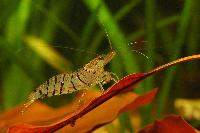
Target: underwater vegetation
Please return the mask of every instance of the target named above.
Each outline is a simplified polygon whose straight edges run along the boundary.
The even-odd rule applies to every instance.
[[[155,131],[162,132],[171,132],[172,128],[176,131],[198,132],[200,128],[200,101],[199,103],[200,91],[199,87],[200,73],[199,69],[200,37],[200,16],[199,0],[162,0],[158,1],[152,0],[132,0],[126,1],[120,0],[116,1],[106,0],[84,0],[80,1],[64,0],[57,1],[53,0],[37,0],[33,1],[29,0],[12,0],[8,1],[0,0],[0,52],[1,56],[0,61],[0,108],[1,112],[0,119],[0,131],[5,132],[9,129],[10,132],[16,131],[23,132],[47,132],[62,131],[85,132],[103,130],[107,132],[111,132],[115,131],[120,132],[151,132]],[[72,73],[78,70],[78,74],[83,75],[88,87],[94,87],[83,91],[77,91],[77,93],[50,97],[38,100],[25,110],[24,114],[20,113],[23,105],[31,92],[43,83],[57,74]],[[97,73],[101,65],[93,65],[87,68],[89,73],[83,73],[80,71],[86,64],[99,55],[107,54],[113,50],[116,54],[115,57],[104,66],[103,75],[96,75],[90,73],[94,68]],[[60,91],[62,81],[58,80],[61,85],[53,84],[54,80],[49,87]],[[75,78],[67,78],[69,82],[73,81],[78,87],[81,80],[75,80]],[[105,72],[110,72],[111,77],[105,78]],[[91,79],[97,86],[89,85]],[[113,82],[112,78],[117,79],[118,76],[119,80]],[[171,128],[165,128],[166,123]],[[164,64],[168,64],[162,67],[157,67]],[[174,121],[181,124],[177,126]],[[103,82],[108,79],[111,82]],[[100,90],[103,86],[104,91]],[[178,127],[184,127],[182,130]],[[155,127],[163,127],[158,129]],[[111,74],[112,72],[116,77]]]

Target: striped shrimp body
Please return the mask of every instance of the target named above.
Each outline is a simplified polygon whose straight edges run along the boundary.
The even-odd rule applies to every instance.
[[[100,55],[96,57],[96,58],[92,60],[82,68],[77,71],[70,73],[65,73],[54,76],[42,84],[32,92],[29,96],[27,101],[24,105],[25,109],[26,108],[31,105],[34,101],[41,98],[50,97],[56,95],[66,94],[75,92],[75,91],[87,89],[96,85],[99,85],[101,89],[103,89],[103,85],[111,81],[112,80],[116,82],[118,79],[116,75],[114,73],[110,72],[104,70],[104,66],[111,61],[114,56],[116,55],[116,51],[111,51],[106,55]]]

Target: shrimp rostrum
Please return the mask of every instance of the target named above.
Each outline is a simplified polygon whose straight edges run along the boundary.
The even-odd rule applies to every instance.
[[[82,68],[78,69],[79,70],[71,73],[64,73],[56,75],[51,78],[42,84],[31,93],[28,97],[28,99],[24,106],[26,108],[30,105],[36,100],[41,98],[50,97],[56,95],[66,94],[74,92],[79,90],[90,89],[88,88],[93,87],[96,85],[100,86],[101,89],[103,89],[103,85],[106,84],[112,80],[115,82],[119,79],[117,77],[114,73],[110,72],[104,70],[105,65],[111,61],[112,59],[116,54],[116,52],[112,50],[108,54],[104,55],[100,55],[95,58],[88,63]]]

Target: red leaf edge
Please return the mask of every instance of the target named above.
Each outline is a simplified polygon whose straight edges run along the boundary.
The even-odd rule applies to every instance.
[[[170,115],[168,116],[167,116],[161,120],[156,120],[154,123],[147,126],[140,130],[139,133],[197,133],[194,128],[185,121],[182,117],[175,115]]]
[[[54,129],[45,127],[43,127],[33,128],[36,129],[31,131],[35,132],[36,131],[41,131],[41,129],[45,128],[46,129],[42,131],[44,132],[52,132],[57,130],[67,125],[67,124],[71,124],[73,125],[77,119],[81,117],[93,109],[100,105],[114,96],[125,91],[131,90],[129,89],[134,85],[135,85],[141,81],[145,78],[153,74],[161,71],[169,67],[179,63],[186,62],[186,61],[200,59],[200,54],[197,55],[194,55],[182,58],[179,59],[166,64],[158,67],[147,73],[138,73],[129,75],[124,78],[117,83],[112,86],[108,91],[99,97],[94,100],[90,102],[88,106],[79,112],[79,113],[64,121],[55,125],[53,125]],[[9,128],[9,132],[13,131],[14,128],[15,130],[18,126],[22,125],[25,125],[30,128],[34,126],[26,124],[25,124],[19,124],[12,126]],[[36,130],[38,129],[40,129],[40,130]]]

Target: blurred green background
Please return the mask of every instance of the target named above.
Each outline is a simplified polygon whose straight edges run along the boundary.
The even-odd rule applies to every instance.
[[[68,71],[73,71],[81,67],[96,56],[96,54],[106,54],[110,49],[108,41],[106,37],[106,31],[111,39],[113,49],[117,50],[117,55],[106,68],[110,71],[114,72],[121,78],[128,74],[139,72],[146,72],[159,65],[163,64],[181,57],[199,53],[200,49],[200,0],[114,0],[75,0],[9,0],[0,0],[0,62],[0,110],[4,111],[21,103],[25,100],[28,94],[39,85],[52,76],[56,74]],[[158,118],[167,112],[174,112],[173,102],[175,98],[200,98],[200,87],[199,83],[200,79],[200,62],[196,61],[180,65],[169,69],[146,80],[135,90],[141,94],[157,86],[161,88],[157,99],[153,105],[144,107],[140,110],[142,119],[144,125],[150,122],[155,118]],[[131,127],[129,114],[125,113],[119,117],[122,133],[125,129],[131,131],[135,130]],[[65,95],[63,96],[49,98],[46,102],[54,106],[58,106],[66,103],[69,98]],[[144,53],[148,58],[144,57],[140,52]]]

